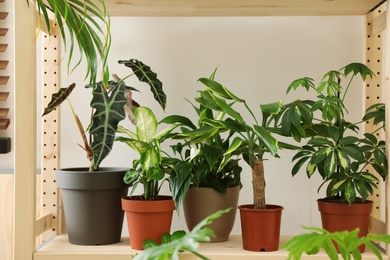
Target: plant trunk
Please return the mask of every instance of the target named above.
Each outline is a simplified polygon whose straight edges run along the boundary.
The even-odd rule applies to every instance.
[[[265,194],[265,184],[264,171],[263,160],[257,159],[253,161],[252,170],[252,182],[253,188],[254,208],[257,209],[265,209],[266,207]]]

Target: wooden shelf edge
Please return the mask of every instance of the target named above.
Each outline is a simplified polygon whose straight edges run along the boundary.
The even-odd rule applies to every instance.
[[[119,1],[113,0],[105,0],[108,13],[112,16],[306,16],[347,15],[365,15],[382,2],[382,0],[346,0],[340,1],[318,0],[302,0],[298,1],[284,0],[277,0],[279,1],[269,0],[256,1],[248,0],[235,0],[227,1],[217,0],[213,1],[201,0],[194,1],[168,0],[123,0]],[[92,0],[98,4],[98,0]]]
[[[80,260],[88,258],[96,260],[102,260],[106,259],[115,260],[120,260],[131,259],[131,257],[141,251],[131,249],[128,237],[123,237],[121,242],[116,244],[100,246],[82,246],[69,244],[67,234],[57,236],[34,253],[33,260],[63,260],[67,259]],[[288,252],[284,250],[269,252],[255,252],[247,251],[242,249],[241,235],[231,235],[229,241],[218,243],[201,243],[199,250],[200,253],[213,260],[260,259],[284,260],[288,257]],[[302,256],[302,259],[329,259],[325,252],[321,251],[319,254],[312,256]],[[373,253],[367,249],[363,255],[363,259],[378,259]],[[180,254],[180,259],[200,259],[185,251],[185,253]],[[282,236],[280,243],[281,246],[292,237]],[[382,254],[383,259],[389,259],[387,255]]]

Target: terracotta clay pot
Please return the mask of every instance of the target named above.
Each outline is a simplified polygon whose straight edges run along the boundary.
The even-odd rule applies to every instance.
[[[263,251],[267,252],[270,251],[275,251],[279,249],[280,232],[281,218],[283,207],[278,205],[266,205],[266,209],[254,209],[253,204],[249,204],[247,205],[242,205],[238,207],[240,211],[242,233],[243,247],[245,250],[258,252]]]
[[[184,210],[186,223],[189,230],[191,230],[201,221],[208,216],[220,210],[232,208],[230,212],[222,215],[220,218],[214,220],[208,227],[212,229],[217,236],[210,241],[213,242],[218,242],[227,241],[234,224],[239,195],[240,187],[236,186],[227,189],[226,193],[221,193],[211,188],[190,188],[183,203],[183,208]]]
[[[56,184],[61,190],[65,218],[69,241],[71,244],[84,245],[102,245],[120,242],[122,230],[124,214],[121,208],[121,197],[126,196],[128,191],[128,185],[123,182],[124,175],[127,169],[121,168],[102,168],[96,172],[89,172],[87,168],[69,168],[56,171]]]
[[[322,199],[317,200],[319,210],[321,214],[322,225],[324,229],[330,232],[345,231],[352,231],[359,227],[359,237],[367,236],[370,216],[372,210],[373,202],[367,200],[363,203],[355,203],[350,206],[345,203],[338,203],[326,202]],[[360,252],[365,252],[365,244],[358,247]]]
[[[165,233],[170,232],[173,212],[175,210],[175,206],[171,196],[159,196],[159,200],[147,201],[140,199],[140,196],[134,196],[130,197],[122,197],[122,209],[126,212],[126,216],[130,240],[130,246],[134,249],[139,250],[143,250],[143,245],[144,240],[148,239],[156,241],[159,245],[161,242],[161,236]]]

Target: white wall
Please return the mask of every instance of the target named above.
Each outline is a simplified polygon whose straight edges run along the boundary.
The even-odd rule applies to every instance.
[[[145,85],[140,86],[134,79],[126,82],[144,91],[134,96],[141,104],[152,107],[160,119],[164,116],[172,114],[181,114],[194,117],[194,112],[184,98],[193,99],[201,85],[196,81],[200,77],[208,77],[218,65],[217,79],[240,97],[246,99],[254,111],[258,111],[258,104],[281,100],[286,101],[305,96],[304,92],[296,93],[286,97],[285,91],[290,82],[298,77],[307,76],[320,80],[323,73],[331,69],[338,69],[352,61],[364,62],[364,17],[282,17],[212,18],[112,18],[112,26],[111,71],[124,78],[131,71],[116,62],[121,59],[137,58],[149,65],[158,73],[168,97],[166,114],[152,100],[149,91]],[[292,153],[283,151],[281,159],[267,158],[266,164],[267,194],[268,203],[284,205],[282,234],[296,234],[302,232],[301,225],[310,226],[320,226],[320,221],[315,200],[321,196],[316,193],[320,179],[308,180],[304,173],[292,178],[290,173]],[[84,153],[75,143],[81,143],[78,133],[67,106],[63,106],[61,122],[61,167],[88,165]],[[71,97],[72,102],[83,122],[88,123],[90,94],[88,90],[83,89],[84,80],[83,68],[79,69],[68,77],[64,65],[62,86],[66,86],[73,82],[78,83],[78,94]],[[102,165],[126,166],[130,167],[134,154],[125,146],[117,143],[112,153]],[[243,184],[239,204],[251,203],[251,171],[245,164],[242,176]],[[357,118],[361,116],[361,106],[362,94],[361,85],[358,83],[350,99],[350,111]],[[173,230],[185,228],[183,214],[179,218],[175,215]],[[240,223],[238,215],[233,233],[240,234]]]

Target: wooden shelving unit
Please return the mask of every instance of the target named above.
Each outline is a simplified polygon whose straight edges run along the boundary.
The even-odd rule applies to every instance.
[[[52,241],[40,249],[34,256],[34,260],[53,260],[51,259],[64,260],[70,259],[75,260],[82,260],[88,258],[99,260],[113,259],[118,260],[127,260],[140,251],[134,250],[129,246],[129,237],[124,237],[121,242],[116,244],[103,246],[89,246],[83,247],[69,244],[68,239],[66,235],[59,235]],[[271,252],[252,252],[243,250],[242,247],[241,236],[235,235],[230,237],[229,241],[218,243],[201,243],[199,250],[200,253],[213,260],[226,260],[249,259],[262,259],[285,260],[288,254],[286,250],[282,250]],[[187,252],[180,254],[180,259],[200,259]],[[377,259],[377,257],[371,252],[368,249],[364,254],[364,259]],[[316,255],[316,259],[326,259],[328,258],[325,252],[321,252]],[[282,237],[280,243],[281,245],[288,241],[289,237]],[[310,256],[305,256],[301,259],[310,259]],[[386,255],[382,254],[383,259],[387,259]]]
[[[128,244],[128,239],[124,238],[122,243],[108,246],[86,247],[70,245],[67,241],[66,235],[58,235],[36,251],[35,239],[45,230],[53,230],[58,233],[60,221],[53,221],[53,213],[46,215],[35,221],[36,192],[35,187],[36,156],[37,146],[36,142],[28,137],[36,135],[37,124],[35,111],[37,91],[32,82],[36,82],[36,52],[32,42],[35,36],[36,13],[33,8],[29,9],[24,1],[16,1],[14,6],[15,26],[15,98],[15,192],[14,233],[14,259],[54,260],[59,259],[131,259],[134,253]],[[231,1],[215,0],[191,0],[187,1],[177,0],[106,0],[107,9],[111,16],[283,16],[336,15],[366,15],[381,4],[383,0],[297,0],[293,1],[289,0],[235,0]],[[218,244],[202,244],[200,251],[212,259],[285,259],[288,253],[283,250],[269,253],[255,253],[242,250],[240,238],[234,236],[229,242]],[[383,30],[390,31],[386,26],[386,21],[390,21],[388,13],[384,12],[372,22],[369,33],[377,33]],[[387,76],[384,85],[389,85],[390,71],[390,56],[382,58],[388,71],[381,72]],[[388,218],[385,223],[373,222],[378,230],[390,234]],[[364,255],[364,259],[377,259],[368,251]],[[314,257],[318,259],[329,259],[322,253]],[[385,49],[390,50],[390,37],[387,38]],[[192,259],[193,257],[187,254],[183,254],[181,259]],[[386,203],[387,219],[390,214]],[[7,32],[0,28],[0,35]],[[55,189],[55,182],[48,186]],[[384,259],[389,259],[388,255],[383,255]],[[389,198],[380,198],[390,202]],[[384,100],[390,100],[390,97],[385,97]],[[27,113],[25,107],[29,107]],[[56,167],[53,163],[50,167]],[[281,243],[287,239],[283,238]]]

